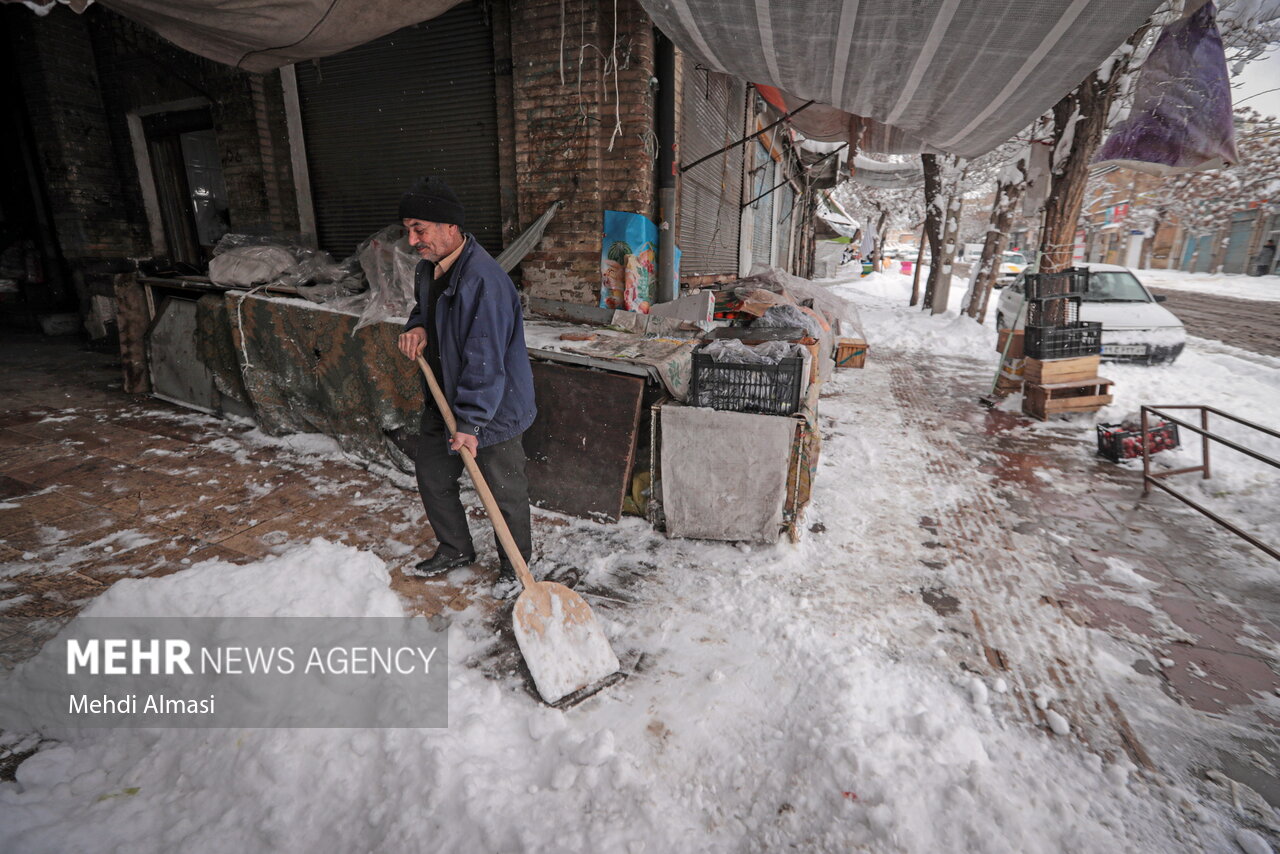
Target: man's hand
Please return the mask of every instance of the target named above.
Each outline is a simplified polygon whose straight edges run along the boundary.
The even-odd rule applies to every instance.
[[[450,443],[450,448],[455,451],[460,452],[462,447],[467,447],[474,458],[478,451],[478,438],[474,435],[460,432],[456,432],[453,437]]]
[[[399,335],[398,341],[399,350],[410,360],[415,360],[423,351],[426,345],[427,338],[425,329],[421,327],[415,327]]]

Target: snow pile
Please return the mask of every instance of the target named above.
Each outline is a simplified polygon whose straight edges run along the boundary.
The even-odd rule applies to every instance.
[[[994,362],[996,333],[990,322],[985,326],[961,313],[967,284],[963,278],[953,276],[947,311],[939,315],[933,315],[917,306],[908,307],[912,286],[912,276],[889,272],[860,277],[855,274],[820,281],[835,293],[857,304],[871,346],[928,351],[949,356],[967,356]],[[993,314],[997,300],[994,294],[988,305],[989,316]],[[923,293],[927,268],[922,272],[921,289]]]

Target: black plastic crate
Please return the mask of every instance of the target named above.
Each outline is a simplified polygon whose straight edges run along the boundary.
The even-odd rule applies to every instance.
[[[1029,274],[1025,275],[1025,291],[1028,299],[1042,299],[1057,296],[1082,295],[1088,291],[1089,270],[1085,268],[1070,268],[1061,272]]]
[[[785,357],[776,365],[745,364],[716,361],[710,354],[694,353],[693,358],[689,400],[691,405],[731,411],[778,415],[791,415],[799,410],[805,360],[798,356]]]
[[[1141,426],[1114,424],[1098,424],[1097,429],[1098,454],[1115,462],[1142,456]],[[1149,453],[1154,454],[1160,451],[1179,447],[1180,439],[1177,424],[1162,422],[1148,428],[1146,442]]]
[[[1027,326],[1045,327],[1072,324],[1079,321],[1081,298],[1077,295],[1069,295],[1033,299],[1027,301]]]
[[[1026,357],[1044,360],[1048,359],[1071,358],[1099,354],[1101,350],[1101,340],[1102,324],[1097,322],[1077,321],[1063,326],[1026,326],[1024,338],[1024,353]]]

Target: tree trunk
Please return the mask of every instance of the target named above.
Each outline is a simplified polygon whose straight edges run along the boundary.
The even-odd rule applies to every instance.
[[[943,263],[942,254],[942,244],[944,213],[943,208],[941,166],[936,155],[927,153],[921,155],[924,175],[925,207],[925,235],[929,243],[930,257],[930,274],[926,284],[923,302],[923,308],[932,308],[936,282],[940,279]]]
[[[943,263],[935,280],[931,274],[930,287],[932,294],[929,304],[933,314],[941,314],[947,310],[952,283],[952,273],[959,236],[963,202],[960,189],[965,179],[963,172],[954,185],[948,188],[947,206],[945,210],[941,250]]]
[[[913,274],[912,294],[909,304],[911,306],[918,304],[920,297],[920,292],[921,266],[923,262],[926,240],[926,234],[924,229],[922,229],[919,241],[919,246]]]
[[[998,182],[996,195],[982,252],[975,273],[966,312],[980,322],[984,322],[988,302],[999,268],[999,260],[1003,254],[1014,213],[1025,189],[1025,170],[1023,170],[1024,180],[1017,182]]]
[[[1072,264],[1077,226],[1083,205],[1091,161],[1100,142],[1108,120],[1111,104],[1120,83],[1127,74],[1134,47],[1140,42],[1147,29],[1146,24],[1126,40],[1129,50],[1109,62],[1111,73],[1104,79],[1097,69],[1053,107],[1053,151],[1051,192],[1045,206],[1038,267],[1039,272],[1055,272],[1067,269]]]
[[[1151,269],[1155,245],[1159,235],[1159,231],[1163,224],[1164,214],[1162,210],[1157,209],[1151,227],[1151,237],[1145,241],[1143,251],[1140,260],[1140,267],[1144,269]]]
[[[889,216],[889,212],[887,208],[879,208],[879,213],[875,235],[875,243],[873,252],[874,258],[874,265],[873,270],[880,273],[883,269],[884,229]]]

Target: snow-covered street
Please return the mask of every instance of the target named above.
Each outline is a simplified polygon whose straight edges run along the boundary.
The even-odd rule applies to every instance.
[[[1280,278],[1274,275],[1262,276],[1249,276],[1241,274],[1207,273],[1193,273],[1180,270],[1150,269],[1140,269],[1133,271],[1145,285],[1161,289],[1183,291],[1259,301],[1280,301]]]
[[[235,552],[236,537],[173,573],[121,579],[93,597],[83,615],[398,615],[415,606],[450,626],[450,727],[438,730],[96,730],[53,734],[0,790],[0,821],[9,851],[259,851],[854,851],[1094,852],[1265,851],[1280,822],[1251,787],[1270,785],[1280,617],[1268,560],[1163,495],[1143,499],[1133,462],[1119,467],[1093,457],[1093,418],[1034,425],[1017,414],[1016,399],[989,413],[978,405],[995,369],[994,331],[953,315],[930,317],[905,306],[906,277],[884,275],[827,283],[859,304],[873,350],[865,370],[838,371],[821,400],[822,458],[801,542],[765,547],[667,539],[635,517],[610,526],[538,512],[535,527],[543,569],[574,567],[630,677],[566,712],[544,708],[531,691],[508,632],[509,609],[495,610],[471,569],[436,583],[404,580],[419,512],[413,493],[347,462],[323,441],[275,440],[202,416],[176,415],[209,454],[274,471],[274,488],[340,494],[356,481],[355,513],[395,518],[397,546],[375,541],[361,515],[272,526],[257,559]],[[1279,365],[1195,339],[1171,368],[1106,367],[1118,397],[1098,420],[1118,420],[1140,403],[1194,400],[1233,410],[1249,399],[1259,422],[1280,425]],[[1185,482],[1276,543],[1276,477],[1223,454],[1210,482]],[[37,559],[57,573],[93,573],[106,546],[87,531],[81,558],[52,532],[24,558],[7,532],[4,577],[13,586]],[[26,422],[7,419],[5,432],[33,436],[42,422],[113,419],[110,394],[76,410],[46,404]],[[1185,439],[1171,463],[1182,464],[1199,446]]]

